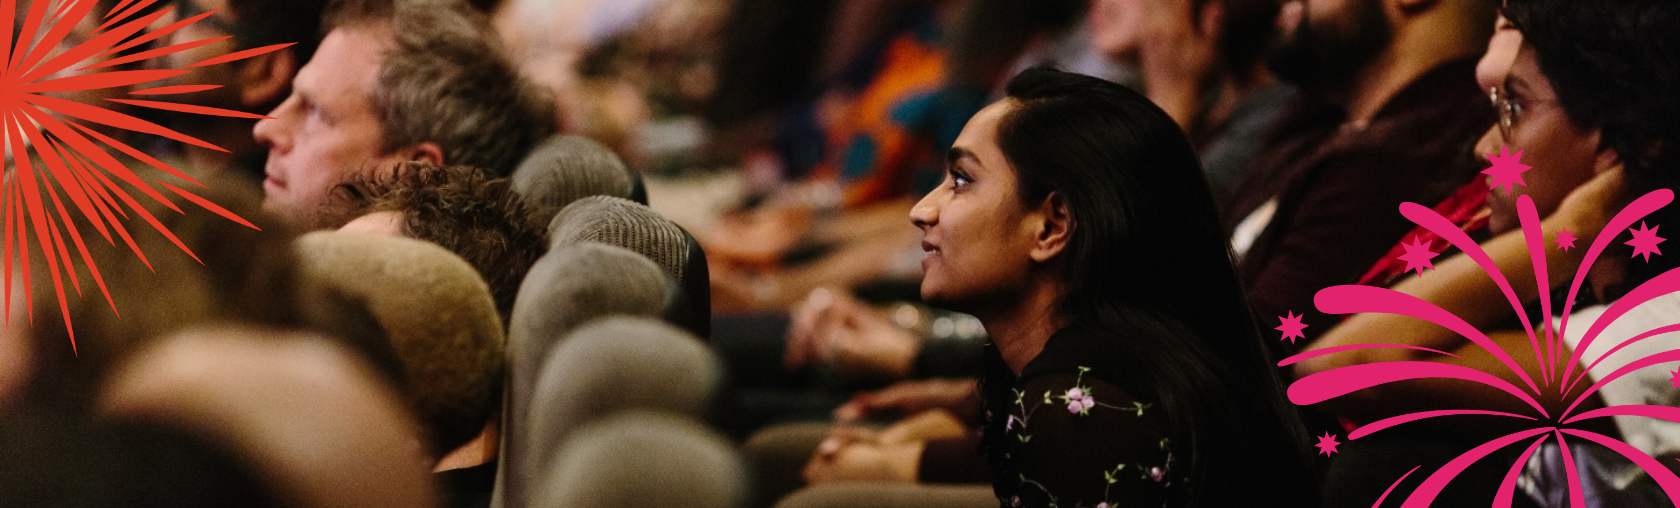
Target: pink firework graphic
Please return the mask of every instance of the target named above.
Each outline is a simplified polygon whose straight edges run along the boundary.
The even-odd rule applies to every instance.
[[[1609,436],[1569,427],[1584,420],[1622,415],[1655,418],[1680,422],[1680,408],[1655,405],[1616,405],[1576,414],[1577,406],[1608,383],[1644,367],[1680,360],[1680,349],[1653,354],[1627,364],[1581,390],[1590,368],[1629,344],[1679,330],[1680,324],[1665,326],[1632,336],[1597,358],[1582,358],[1582,353],[1611,324],[1632,309],[1656,297],[1680,291],[1680,268],[1650,279],[1610,305],[1598,319],[1582,326],[1589,327],[1572,354],[1564,355],[1563,333],[1572,325],[1568,319],[1590,267],[1613,241],[1631,234],[1636,257],[1659,255],[1657,225],[1642,222],[1648,215],[1674,201],[1673,190],[1660,189],[1639,197],[1617,213],[1592,241],[1562,303],[1561,325],[1541,324],[1537,333],[1514,290],[1486,252],[1450,221],[1429,208],[1408,202],[1398,209],[1409,220],[1443,238],[1476,262],[1499,288],[1521,320],[1541,372],[1536,380],[1484,333],[1457,316],[1425,300],[1386,288],[1352,285],[1329,287],[1316,294],[1315,304],[1321,311],[1333,314],[1382,313],[1408,316],[1446,327],[1485,350],[1505,366],[1522,387],[1493,374],[1464,366],[1422,361],[1392,361],[1346,366],[1305,376],[1289,386],[1288,396],[1295,405],[1310,405],[1390,382],[1430,378],[1449,378],[1476,382],[1505,392],[1533,410],[1528,414],[1470,409],[1415,412],[1371,422],[1347,434],[1349,442],[1403,423],[1452,415],[1493,415],[1531,421],[1532,427],[1484,443],[1463,454],[1432,473],[1404,500],[1403,508],[1428,506],[1451,480],[1470,465],[1510,445],[1528,443],[1502,484],[1494,506],[1510,507],[1517,476],[1543,442],[1554,437],[1561,446],[1575,437],[1602,445],[1626,457],[1649,474],[1672,500],[1680,500],[1680,478],[1646,453]],[[1517,198],[1517,211],[1538,286],[1541,316],[1554,316],[1546,265],[1547,245],[1533,201],[1526,195]],[[1321,356],[1361,348],[1406,348],[1448,355],[1452,353],[1412,346],[1385,344],[1356,344],[1305,352],[1279,362],[1285,366]],[[1495,185],[1521,184],[1517,155],[1496,158]],[[1567,446],[1561,448],[1572,506],[1583,506],[1581,484]],[[1559,393],[1568,407],[1551,415],[1537,398]],[[1575,239],[1566,233],[1553,240],[1564,248],[1572,247]]]
[[[67,308],[64,278],[79,295],[82,283],[77,280],[72,255],[78,256],[115,312],[115,305],[72,217],[91,225],[112,246],[114,231],[143,263],[150,265],[123,223],[136,215],[194,259],[198,258],[141,205],[140,198],[150,200],[185,214],[164,192],[248,227],[256,226],[202,197],[159,179],[150,184],[110,154],[116,151],[203,188],[202,183],[131,146],[89,128],[89,124],[154,135],[214,150],[227,150],[147,121],[95,105],[52,97],[47,94],[131,87],[187,74],[194,68],[240,60],[284,48],[287,44],[255,48],[190,64],[188,69],[113,70],[86,72],[145,61],[214,43],[221,39],[208,39],[149,49],[148,44],[219,12],[213,11],[152,28],[173,13],[173,6],[140,15],[159,0],[121,0],[108,13],[95,13],[96,0],[35,1],[21,12],[17,0],[0,0],[0,25],[20,27],[15,42],[8,37],[0,47],[0,116],[4,123],[4,141],[11,149],[3,192],[6,307],[9,316],[14,260],[20,260],[24,295],[29,295],[31,249],[37,249],[47,267],[74,349],[75,343]],[[265,118],[249,113],[154,100],[106,99],[130,106],[194,114],[250,118]],[[207,90],[215,85],[153,87],[128,93],[141,96],[157,96]],[[83,41],[60,51],[76,26],[91,21],[98,25]]]

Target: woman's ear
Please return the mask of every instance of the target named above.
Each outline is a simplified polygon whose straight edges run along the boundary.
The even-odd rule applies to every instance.
[[[1044,263],[1053,259],[1066,249],[1075,225],[1065,199],[1055,192],[1051,192],[1041,203],[1036,211],[1037,220],[1041,221],[1030,255],[1035,262]]]
[[[1616,149],[1605,147],[1600,149],[1596,155],[1594,164],[1593,175],[1624,166]]]

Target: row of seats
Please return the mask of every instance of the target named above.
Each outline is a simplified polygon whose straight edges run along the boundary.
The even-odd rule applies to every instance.
[[[563,204],[549,224],[549,251],[533,265],[520,287],[509,324],[506,345],[507,365],[498,474],[491,506],[496,508],[683,505],[721,508],[737,506],[745,499],[746,473],[740,457],[727,440],[706,426],[702,418],[723,378],[722,365],[706,343],[710,327],[709,277],[704,253],[690,233],[647,207],[633,174],[616,164],[579,160],[580,156],[605,150],[582,138],[558,137],[540,146],[525,163],[553,166],[544,171],[516,171],[514,184],[526,195],[560,195],[577,186],[580,173],[589,185],[562,199],[533,203],[549,207]],[[567,182],[522,175],[570,175]]]

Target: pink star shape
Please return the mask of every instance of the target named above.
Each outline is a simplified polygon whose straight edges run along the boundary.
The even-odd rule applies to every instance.
[[[1431,260],[1439,254],[1430,250],[1433,241],[1425,242],[1418,237],[1414,237],[1413,243],[1401,243],[1405,253],[1397,258],[1407,262],[1406,271],[1416,270],[1420,276],[1424,268],[1433,269]]]
[[[1662,255],[1657,245],[1667,240],[1666,239],[1656,236],[1657,228],[1649,228],[1642,220],[1640,229],[1628,229],[1634,238],[1624,243],[1627,245],[1632,246],[1636,249],[1631,257],[1637,257],[1643,254],[1647,263],[1651,254]]]
[[[1319,440],[1318,444],[1314,445],[1320,449],[1320,454],[1329,455],[1338,451],[1337,448],[1341,443],[1336,440],[1333,434],[1326,432],[1326,434],[1322,436],[1317,436]]]
[[[1566,251],[1574,247],[1574,242],[1578,239],[1573,236],[1571,232],[1567,230],[1557,232],[1556,241],[1559,245],[1560,249]]]
[[[1291,310],[1286,317],[1279,317],[1281,325],[1274,329],[1284,332],[1284,336],[1280,340],[1288,339],[1294,345],[1294,338],[1304,338],[1303,330],[1308,326],[1302,323],[1303,316],[1296,316]]]
[[[1491,189],[1504,185],[1508,196],[1512,191],[1512,184],[1527,186],[1520,174],[1532,168],[1520,163],[1521,149],[1515,154],[1508,153],[1508,147],[1502,146],[1500,155],[1486,154],[1492,165],[1480,173],[1489,175],[1489,184]]]
[[[1671,373],[1670,381],[1675,389],[1680,389],[1680,369],[1675,370],[1677,371]]]

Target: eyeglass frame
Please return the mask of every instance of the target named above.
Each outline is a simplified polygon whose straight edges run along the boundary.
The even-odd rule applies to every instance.
[[[1507,143],[1511,140],[1511,130],[1516,123],[1518,114],[1524,110],[1522,105],[1512,100],[1509,93],[1500,93],[1509,85],[1489,86],[1489,99],[1499,116],[1497,123],[1503,141]],[[1537,103],[1558,102],[1556,98],[1550,99],[1527,99],[1526,102]]]

